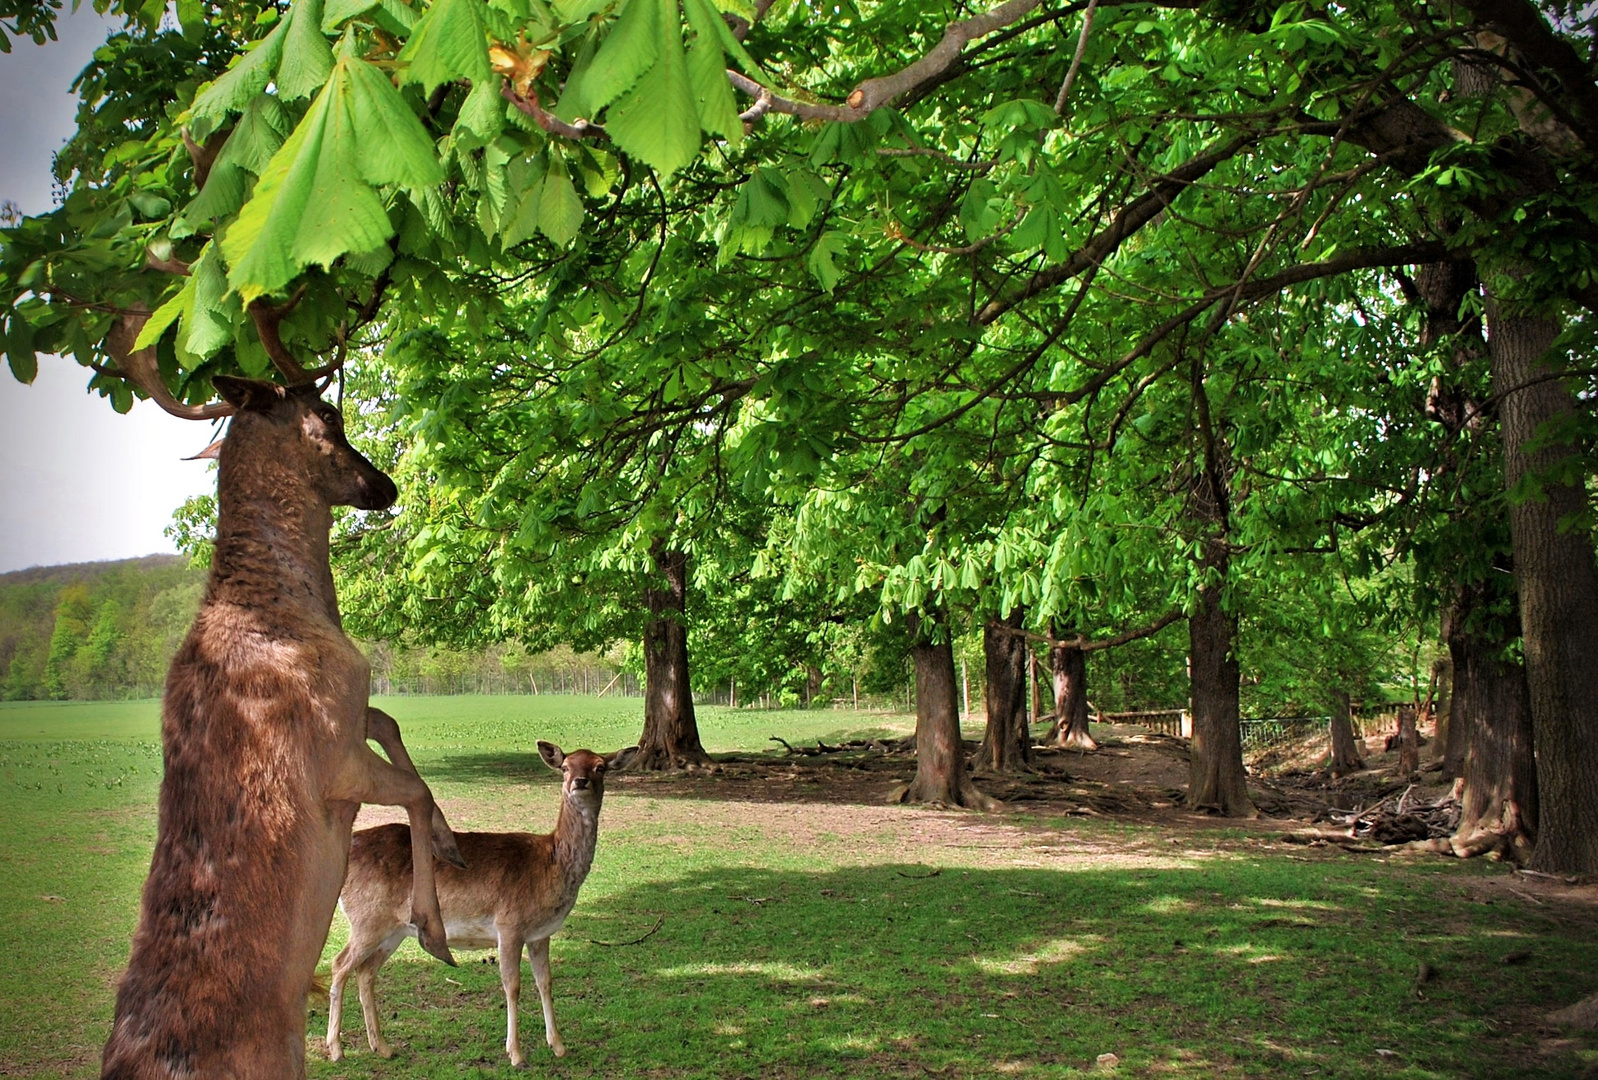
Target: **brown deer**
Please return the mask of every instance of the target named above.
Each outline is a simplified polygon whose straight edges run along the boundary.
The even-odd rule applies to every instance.
[[[186,1077],[274,1080],[304,1076],[306,998],[342,883],[354,818],[362,802],[403,805],[415,827],[414,919],[425,948],[451,963],[433,881],[433,855],[459,862],[451,832],[406,754],[393,718],[368,707],[369,664],[342,630],[328,558],[332,505],[385,509],[398,496],[394,483],[348,444],[339,413],[309,385],[289,387],[219,376],[212,380],[226,405],[183,406],[151,374],[153,350],[130,350],[144,313],[122,318],[106,344],[123,372],[174,415],[202,418],[234,415],[219,452],[219,521],[212,569],[200,610],[168,673],[162,708],[164,765],[156,845],[127,970],[118,989],[113,1027],[102,1057],[102,1077],[132,1080]],[[392,758],[385,762],[366,743],[376,739]]]
[[[607,767],[618,755],[602,756],[585,749],[565,755],[559,747],[541,740],[537,745],[544,762],[562,773],[561,805],[552,834],[462,832],[455,835],[468,868],[439,867],[436,885],[450,945],[465,948],[496,948],[507,1010],[506,1050],[514,1067],[525,1065],[519,1041],[519,1004],[522,948],[525,944],[541,1000],[547,1042],[558,1058],[567,1052],[556,1028],[550,982],[549,941],[568,916],[592,864]],[[356,832],[340,904],[352,924],[349,942],[335,959],[331,983],[327,1043],[330,1059],[340,1061],[343,986],[355,972],[369,1045],[383,1059],[393,1054],[381,1035],[375,989],[377,972],[403,940],[414,932],[405,915],[416,848],[407,826],[394,824]]]

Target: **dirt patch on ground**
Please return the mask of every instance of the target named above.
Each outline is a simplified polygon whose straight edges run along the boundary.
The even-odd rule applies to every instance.
[[[708,767],[668,773],[614,772],[608,782],[606,829],[649,829],[654,843],[697,848],[709,843],[737,862],[757,861],[772,842],[799,849],[822,843],[841,866],[917,861],[957,868],[1175,867],[1270,843],[1297,859],[1417,857],[1399,845],[1386,845],[1346,825],[1347,812],[1373,806],[1423,806],[1446,798],[1449,788],[1436,770],[1401,778],[1380,733],[1362,741],[1367,769],[1335,779],[1316,764],[1326,751],[1322,734],[1260,754],[1250,768],[1249,787],[1262,816],[1249,821],[1189,812],[1182,803],[1189,761],[1186,741],[1126,724],[1095,729],[1101,748],[1086,752],[1038,748],[1031,773],[975,777],[979,786],[1005,804],[998,814],[888,804],[889,793],[913,774],[916,762],[908,745],[888,742],[717,755]],[[445,798],[441,804],[458,829],[540,831],[553,825],[555,792],[552,783],[504,788],[491,800]],[[1467,886],[1484,901],[1553,907],[1585,920],[1598,908],[1598,884],[1518,873],[1471,880]],[[396,808],[364,808],[357,827],[404,819]],[[1099,822],[1103,828],[1061,830],[1066,820]],[[1119,831],[1118,823],[1145,827]]]

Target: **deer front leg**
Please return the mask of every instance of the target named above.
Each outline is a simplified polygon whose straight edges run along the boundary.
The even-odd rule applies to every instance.
[[[367,737],[378,742],[392,763],[408,772],[419,775],[402,741],[399,726],[392,716],[377,708],[368,706],[367,715]],[[441,860],[464,870],[466,865],[458,849],[452,830],[435,802],[430,822],[430,830],[434,855]]]
[[[546,1030],[546,1040],[556,1057],[564,1057],[567,1051],[556,1029],[553,1007],[549,950],[549,937],[527,943],[527,950],[541,1002]]]
[[[333,789],[324,796],[329,800],[403,806],[407,811],[410,823],[413,870],[412,905],[411,919],[417,930],[419,943],[423,949],[451,966],[456,964],[448,947],[446,932],[438,901],[429,826],[436,806],[429,789],[416,773],[384,760],[362,741],[355,752],[355,759],[347,763]]]
[[[520,961],[522,949],[522,940],[509,930],[501,929],[499,933],[498,948],[499,965],[506,1002],[507,1018],[506,1049],[513,1067],[524,1068],[526,1063],[519,1044],[519,997],[521,985],[521,974]]]

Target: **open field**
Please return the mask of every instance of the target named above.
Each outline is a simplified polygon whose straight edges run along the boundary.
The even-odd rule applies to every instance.
[[[710,776],[611,778],[595,866],[576,911],[553,945],[556,1007],[570,1055],[557,1061],[542,1045],[531,978],[524,987],[524,1041],[533,1073],[574,1077],[1067,1076],[1093,1070],[1098,1054],[1117,1054],[1120,1076],[1578,1077],[1598,1068],[1598,1040],[1539,1029],[1540,1015],[1598,990],[1598,929],[1592,887],[1525,879],[1496,864],[1404,859],[1279,843],[1280,830],[1166,813],[1158,819],[1066,816],[1045,800],[995,817],[883,805],[878,775],[793,757],[754,762],[773,733],[795,742],[907,730],[907,718],[840,713],[700,711],[706,746],[741,756]],[[153,702],[0,707],[0,790],[6,794],[0,880],[0,1075],[94,1076],[152,842],[160,759]],[[389,698],[417,761],[458,829],[548,829],[558,789],[532,748],[539,737],[608,751],[631,741],[638,727],[638,700],[546,698]],[[353,987],[346,1003],[346,1060],[333,1066],[321,1052],[326,1006],[312,1008],[311,1076],[359,1078],[508,1075],[498,974],[484,953],[462,953],[458,970],[439,963],[405,944],[380,976],[386,1033],[398,1056],[385,1063],[365,1049]],[[399,819],[396,811],[368,809],[362,823]],[[343,942],[337,917],[327,957]]]

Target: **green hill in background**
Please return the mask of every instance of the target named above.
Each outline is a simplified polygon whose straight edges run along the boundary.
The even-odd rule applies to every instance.
[[[205,571],[192,569],[184,557],[160,555],[119,561],[32,568],[0,575],[0,700],[96,699],[156,696],[160,692],[170,658],[191,623],[203,589]]]
[[[202,594],[207,571],[193,568],[183,556],[159,555],[127,560],[42,567],[0,574],[0,700],[111,700],[159,697],[170,660],[192,622]],[[517,643],[500,643],[473,650],[390,642],[358,642],[372,662],[373,690],[379,693],[575,693],[629,695],[638,693],[635,672],[624,672],[625,649],[618,648],[605,655],[576,652],[566,646],[531,655]]]

